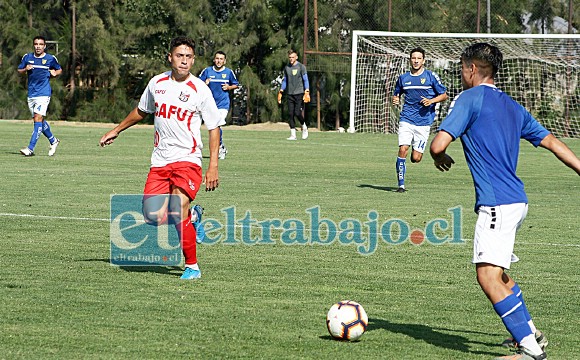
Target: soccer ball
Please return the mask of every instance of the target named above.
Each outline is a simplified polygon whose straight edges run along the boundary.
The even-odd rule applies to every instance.
[[[362,336],[366,329],[368,324],[368,317],[365,311],[361,305],[353,301],[345,300],[346,301],[341,301],[333,305],[328,312],[326,321],[328,330],[331,336],[336,339],[345,340],[356,341]]]

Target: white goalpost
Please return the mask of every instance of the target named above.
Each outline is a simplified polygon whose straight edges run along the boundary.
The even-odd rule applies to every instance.
[[[432,130],[434,131],[445,116],[452,100],[462,90],[461,85],[459,57],[464,48],[476,42],[487,42],[499,47],[504,56],[503,64],[496,79],[496,85],[530,111],[535,118],[558,137],[580,137],[580,69],[580,35],[502,34],[402,33],[396,32],[354,31],[352,49],[349,132],[397,133],[399,114],[402,107],[392,105],[391,100],[394,87],[398,76],[409,70],[409,51],[417,46],[425,49],[425,67],[438,75],[448,90],[449,100],[437,105],[437,114]]]

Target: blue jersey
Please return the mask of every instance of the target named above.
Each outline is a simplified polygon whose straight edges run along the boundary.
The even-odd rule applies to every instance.
[[[32,53],[28,53],[23,56],[18,69],[24,69],[29,64],[33,65],[33,69],[28,71],[28,97],[51,96],[50,75],[49,69],[60,70],[61,68],[56,57],[45,52],[42,57],[37,57]]]
[[[199,78],[205,82],[209,78],[209,83],[208,85],[212,93],[218,109],[225,109],[229,110],[230,106],[230,99],[228,90],[222,90],[222,85],[239,85],[238,81],[235,75],[231,69],[224,67],[219,71],[216,71],[214,67],[210,66],[203,70],[200,75]]]
[[[441,124],[440,129],[450,134],[454,139],[460,136],[466,160],[472,175],[475,187],[476,198],[475,211],[481,206],[492,206],[519,203],[527,203],[523,182],[517,177],[516,172],[521,137],[537,147],[540,143],[549,133],[526,109],[493,85],[481,85],[462,92],[454,99],[447,116]]]
[[[435,104],[428,106],[424,106],[419,102],[424,98],[431,99],[446,92],[446,88],[441,82],[437,75],[426,69],[419,75],[412,75],[410,72],[400,75],[396,83],[393,95],[398,96],[404,93],[404,101],[403,108],[400,114],[400,121],[407,122],[419,126],[428,126],[433,123],[435,116]]]

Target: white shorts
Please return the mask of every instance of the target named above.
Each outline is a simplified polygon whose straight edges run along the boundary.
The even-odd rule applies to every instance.
[[[524,203],[517,203],[491,207],[485,206],[479,207],[474,237],[473,258],[472,263],[487,263],[499,266],[505,269],[509,269],[511,263],[519,261],[519,259],[513,252],[516,233],[527,215],[528,205]]]
[[[229,111],[228,109],[218,109],[218,113],[220,114],[220,120],[224,120],[222,121],[225,122]]]
[[[48,96],[42,96],[40,97],[32,97],[27,98],[28,104],[29,109],[33,117],[35,113],[43,116],[46,116],[47,111],[50,101],[50,97]]]
[[[431,126],[421,126],[413,125],[409,123],[404,121],[399,121],[399,129],[398,133],[399,137],[399,146],[407,145],[408,146],[412,145],[413,150],[416,150],[417,152],[424,153],[425,149],[428,139],[430,131]]]

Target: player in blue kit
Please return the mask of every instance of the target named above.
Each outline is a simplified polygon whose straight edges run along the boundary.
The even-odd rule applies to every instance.
[[[535,326],[524,302],[520,286],[504,271],[510,268],[510,264],[519,260],[513,253],[516,232],[525,218],[528,210],[527,199],[523,183],[516,174],[520,143],[520,139],[525,139],[534,145],[543,147],[554,153],[559,160],[580,174],[580,159],[564,144],[538,123],[528,111],[494,85],[494,79],[502,63],[503,55],[497,47],[484,43],[477,43],[466,48],[461,55],[463,91],[454,100],[447,116],[440,126],[440,130],[431,143],[430,149],[436,168],[447,172],[455,161],[445,152],[451,142],[460,137],[467,163],[474,181],[476,197],[475,210],[478,215],[474,237],[473,259],[479,284],[512,336],[516,350],[516,355],[497,359],[541,360],[548,358],[544,351],[548,340]]]
[[[33,156],[36,144],[41,134],[43,134],[48,138],[50,145],[48,155],[53,157],[60,142],[52,133],[48,122],[44,120],[50,101],[52,90],[50,84],[50,78],[59,76],[63,71],[55,56],[45,52],[46,46],[46,41],[42,36],[38,36],[33,39],[34,52],[25,54],[22,58],[21,62],[18,67],[19,74],[28,74],[28,105],[33,117],[34,125],[34,129],[28,146],[19,151],[25,156]]]
[[[428,139],[430,129],[435,117],[435,104],[444,101],[448,98],[445,87],[436,74],[424,68],[425,60],[425,51],[419,47],[411,50],[410,55],[411,70],[399,76],[395,86],[392,101],[394,105],[400,105],[400,96],[404,94],[404,102],[399,121],[399,147],[396,167],[398,182],[397,192],[405,192],[406,157],[410,146],[412,146],[411,162],[416,163],[421,161]]]
[[[225,66],[226,62],[226,54],[222,51],[217,51],[214,56],[214,66],[206,67],[201,73],[199,77],[202,80],[208,85],[212,93],[222,119],[225,122],[230,106],[230,98],[229,91],[238,88],[239,83],[233,71]],[[220,146],[218,155],[219,159],[225,159],[227,153],[227,149],[223,142],[222,130],[220,126]]]

